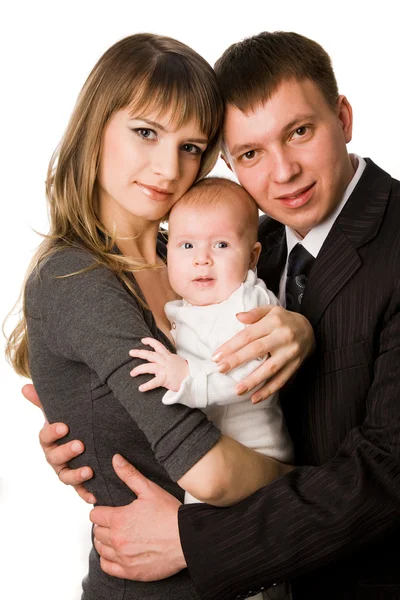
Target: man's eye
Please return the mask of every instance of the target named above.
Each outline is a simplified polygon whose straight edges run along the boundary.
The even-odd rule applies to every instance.
[[[227,248],[228,246],[228,244],[227,243],[222,241],[223,242],[218,242],[215,244],[215,248]]]
[[[250,150],[242,155],[241,158],[245,160],[251,160],[255,155],[255,150]]]
[[[304,126],[297,128],[294,133],[298,136],[302,137],[303,136],[307,133],[308,127]]]
[[[184,249],[189,249],[193,248],[193,245],[189,242],[185,242],[181,244],[180,247]]]

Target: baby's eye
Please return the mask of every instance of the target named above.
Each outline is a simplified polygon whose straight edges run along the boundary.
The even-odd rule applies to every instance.
[[[180,243],[180,248],[186,249],[190,249],[193,248],[193,244],[189,242],[185,242],[181,244]]]
[[[222,242],[218,242],[213,246],[216,248],[227,248],[228,246],[229,245],[225,242],[221,241]]]

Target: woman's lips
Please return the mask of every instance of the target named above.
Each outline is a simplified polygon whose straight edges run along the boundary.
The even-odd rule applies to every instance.
[[[153,186],[148,186],[142,183],[136,182],[136,184],[141,190],[145,195],[154,200],[161,202],[171,199],[172,193]]]
[[[298,208],[304,205],[309,201],[313,194],[315,186],[315,182],[309,186],[300,189],[296,191],[292,194],[288,194],[278,197],[277,199],[288,208]]]

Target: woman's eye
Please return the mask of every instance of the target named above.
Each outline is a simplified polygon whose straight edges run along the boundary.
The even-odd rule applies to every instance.
[[[193,248],[193,245],[189,242],[185,242],[181,244],[180,247],[184,249],[189,249]]]
[[[228,246],[228,244],[227,243],[222,241],[223,242],[218,242],[215,244],[215,248],[227,248]]]
[[[156,139],[156,133],[154,130],[146,128],[137,128],[133,131],[143,139]]]
[[[201,155],[202,153],[203,152],[201,148],[193,144],[188,144],[190,143],[182,145],[181,149],[185,152],[190,154]]]

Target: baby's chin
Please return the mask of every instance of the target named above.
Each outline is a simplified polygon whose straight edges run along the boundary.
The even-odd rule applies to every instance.
[[[238,289],[242,282],[234,284],[228,288],[224,285],[224,289],[222,290],[217,289],[216,283],[214,285],[200,287],[197,289],[192,288],[188,294],[183,293],[183,299],[188,303],[194,306],[206,306],[218,304],[228,299],[234,291]]]

